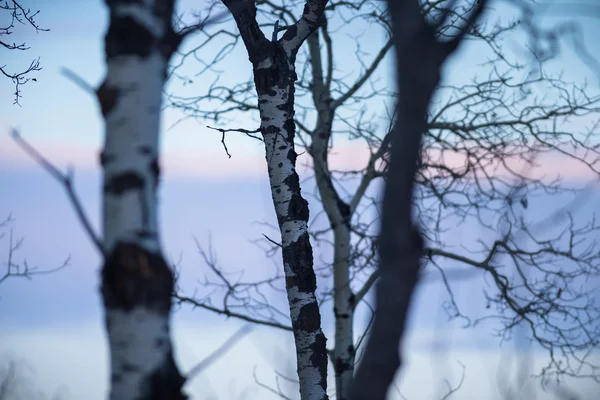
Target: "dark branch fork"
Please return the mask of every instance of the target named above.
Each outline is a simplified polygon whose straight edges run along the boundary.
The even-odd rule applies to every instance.
[[[83,206],[76,193],[73,184],[73,168],[66,174],[63,173],[24,139],[23,139],[18,130],[13,129],[12,134],[13,139],[29,156],[45,170],[64,188],[80,222],[89,238],[97,249],[100,255],[104,256],[104,251],[99,237],[95,232],[88,217],[85,212]]]
[[[420,230],[413,226],[412,212],[414,181],[423,132],[427,130],[427,114],[431,99],[440,81],[441,67],[449,56],[457,49],[463,38],[483,11],[486,1],[482,0],[476,3],[472,12],[467,18],[464,27],[448,42],[440,42],[434,34],[446,20],[451,11],[450,7],[442,15],[441,21],[436,24],[427,23],[422,15],[418,0],[389,0],[392,22],[393,38],[396,49],[398,87],[399,91],[397,124],[393,132],[391,158],[384,195],[378,248],[380,256],[379,267],[380,278],[376,286],[376,302],[377,310],[371,333],[364,351],[364,357],[356,372],[350,398],[354,400],[384,400],[396,372],[401,365],[398,349],[403,338],[412,295],[417,284],[422,250],[424,245]]]

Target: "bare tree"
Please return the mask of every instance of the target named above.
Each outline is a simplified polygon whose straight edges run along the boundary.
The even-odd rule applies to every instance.
[[[25,42],[11,40],[16,26],[22,25],[35,30],[36,32],[49,31],[49,29],[45,29],[40,27],[35,20],[40,12],[39,10],[33,11],[30,8],[23,6],[21,1],[9,0],[4,0],[0,2],[0,17],[2,17],[5,25],[0,26],[0,46],[6,51],[25,51],[29,49]],[[39,57],[31,62],[28,67],[17,72],[13,72],[4,65],[0,65],[0,73],[6,78],[10,79],[14,85],[15,90],[14,95],[14,104],[18,104],[21,97],[21,86],[25,84],[31,80],[35,82],[36,78],[30,78],[32,73],[41,70]]]
[[[414,207],[426,244],[421,254],[423,273],[440,275],[448,293],[448,301],[443,305],[450,318],[463,320],[466,326],[475,326],[487,318],[498,321],[498,335],[505,338],[520,321],[527,325],[531,339],[548,350],[551,360],[543,374],[591,376],[578,367],[591,367],[584,354],[599,337],[593,321],[599,310],[591,300],[593,288],[581,282],[598,274],[599,258],[592,239],[599,226],[593,221],[583,222],[568,218],[566,210],[556,210],[552,235],[545,232],[546,223],[522,213],[537,196],[559,196],[578,192],[553,176],[542,176],[537,170],[539,157],[560,155],[564,161],[575,161],[595,174],[599,173],[596,124],[600,97],[587,87],[548,73],[540,59],[528,73],[503,44],[522,27],[518,20],[494,22],[493,15],[464,31],[464,22],[477,6],[469,2],[450,9],[445,1],[430,1],[422,3],[421,10],[435,26],[438,40],[452,40],[459,31],[464,32],[464,40],[482,46],[491,56],[471,82],[446,82],[440,86],[430,106],[417,166]],[[356,307],[367,302],[366,296],[379,277],[374,210],[380,202],[372,193],[374,183],[387,177],[392,129],[398,118],[392,104],[398,96],[377,78],[382,63],[392,46],[391,25],[385,5],[377,1],[329,2],[321,26],[307,40],[308,50],[298,52],[295,121],[298,130],[296,146],[304,149],[314,170],[317,204],[311,203],[311,215],[326,215],[325,227],[314,221],[310,240],[322,247],[331,246],[333,253],[314,267],[324,283],[319,286],[320,304],[331,300],[335,322],[335,340],[329,354],[336,376],[336,396],[340,399],[348,398],[361,337],[357,341],[353,326]],[[223,308],[208,300],[179,295],[178,299],[209,310],[280,329],[291,330],[289,322],[261,294],[284,277],[279,274],[259,282],[231,282],[210,263],[223,289]],[[171,103],[191,117],[228,125],[241,113],[257,113],[257,100],[250,81],[227,87],[216,78],[207,95],[170,95]],[[206,50],[210,43],[225,43],[214,56],[203,60],[202,77],[211,74],[238,42],[239,35],[221,26],[206,32],[197,46],[183,53],[172,74],[187,84],[194,79],[179,74],[177,67],[190,58],[208,57]],[[465,313],[457,302],[449,264],[458,265],[458,271],[469,271],[493,278],[482,286],[482,302],[486,304],[484,314]],[[262,30],[294,24],[294,11],[304,3],[299,1],[257,1]],[[330,154],[342,151],[338,143],[346,138],[362,142],[371,155],[363,169],[337,169],[330,160]],[[383,45],[367,53],[370,38],[356,41],[357,68],[335,64],[348,44],[337,44],[366,26],[384,33]],[[452,248],[447,239],[461,223],[471,224],[483,233],[475,243],[462,243],[465,249]],[[220,129],[223,143],[235,130],[250,136],[257,130],[248,127]],[[389,113],[382,113],[365,105],[371,99],[390,105]],[[278,255],[280,244],[264,236],[268,256]],[[591,121],[585,131],[570,124]]]
[[[298,175],[295,169],[296,164],[294,111],[295,59],[300,47],[311,33],[316,30],[323,16],[326,0],[307,0],[302,17],[293,24],[280,28],[275,24],[271,41],[264,35],[258,24],[256,17],[257,12],[255,1],[225,0],[223,2],[233,15],[253,68],[255,88],[258,96],[258,108],[261,120],[260,132],[265,144],[266,158],[273,202],[281,235],[281,245],[286,286],[297,356],[297,367],[301,399],[327,399],[327,358],[325,337],[321,329],[321,319],[316,294],[316,278],[313,268],[313,256],[308,231],[309,210],[307,201],[302,197]],[[278,39],[279,30],[285,30],[284,34]]]
[[[96,92],[85,81],[69,70],[65,74],[84,89],[97,95],[106,130],[104,147],[99,159],[103,170],[103,236],[99,237],[94,230],[73,185],[73,169],[63,173],[23,138],[17,130],[12,131],[13,138],[21,148],[62,185],[85,231],[103,258],[101,291],[104,304],[110,355],[110,399],[187,399],[182,390],[185,380],[174,362],[170,328],[174,274],[162,253],[157,221],[157,192],[160,174],[159,159],[159,138],[162,92],[167,76],[167,66],[171,56],[185,37],[213,21],[205,18],[197,25],[178,31],[174,27],[173,15],[175,0],[159,0],[133,4],[126,0],[106,0],[110,15],[110,24],[104,40],[108,74]],[[230,349],[250,328],[246,327],[190,371],[191,377],[201,372]],[[30,270],[14,273],[15,265],[10,256],[21,244],[13,245],[11,235],[8,276],[29,276]],[[10,222],[10,217],[0,228]]]
[[[101,154],[101,164],[103,168],[103,229],[102,250],[105,255],[101,288],[106,314],[106,322],[111,358],[111,399],[186,399],[181,387],[185,381],[174,362],[170,328],[171,295],[174,283],[173,273],[162,255],[157,220],[157,191],[160,173],[159,164],[159,137],[161,101],[169,59],[183,38],[173,30],[174,0],[156,0],[139,3],[109,0],[110,24],[104,40],[108,73],[97,93],[106,128],[104,149]]]
[[[478,1],[464,23],[464,27],[448,41],[439,41],[437,32],[450,16],[450,11],[445,11],[437,23],[427,22],[421,12],[418,0],[389,1],[397,63],[398,99],[398,119],[391,138],[391,158],[384,192],[378,248],[380,257],[379,276],[376,291],[377,310],[372,330],[364,350],[364,356],[355,374],[350,399],[384,399],[401,362],[398,349],[403,338],[412,295],[416,286],[420,269],[420,260],[424,245],[420,232],[413,225],[413,193],[422,136],[428,127],[427,118],[430,103],[441,78],[441,69],[445,61],[458,47],[467,31],[472,27],[483,10],[486,0]]]

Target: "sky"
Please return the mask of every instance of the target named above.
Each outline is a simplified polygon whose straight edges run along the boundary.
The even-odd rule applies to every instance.
[[[23,245],[15,255],[17,261],[44,270],[60,266],[68,256],[70,265],[54,274],[34,276],[31,280],[15,278],[0,284],[0,361],[15,357],[31,366],[32,380],[40,391],[49,396],[58,391],[71,399],[104,399],[108,380],[107,353],[100,296],[98,291],[100,259],[80,226],[61,187],[14,144],[9,134],[14,127],[59,168],[74,167],[76,188],[95,229],[99,230],[100,193],[98,155],[103,139],[103,125],[95,98],[61,74],[62,67],[73,71],[94,88],[102,81],[104,72],[102,37],[107,26],[107,12],[102,2],[90,0],[57,0],[49,7],[46,1],[28,1],[27,6],[42,11],[37,20],[51,32],[17,31],[32,48],[27,54],[0,53],[14,67],[27,64],[39,54],[43,68],[23,89],[21,106],[13,105],[11,83],[0,79],[0,219],[12,214],[13,237],[24,237]],[[162,164],[164,173],[159,197],[161,225],[165,254],[182,267],[181,288],[190,295],[208,273],[193,239],[206,248],[210,242],[221,266],[231,271],[243,271],[246,280],[266,274],[275,266],[252,241],[274,231],[262,223],[275,223],[261,142],[240,136],[228,136],[227,144],[232,158],[227,157],[220,141],[220,134],[191,119],[170,128],[182,115],[168,108],[163,115]],[[440,305],[446,299],[443,285],[436,279],[426,280],[417,291],[406,344],[407,362],[389,398],[439,399],[445,391],[445,379],[455,386],[460,380],[464,364],[465,380],[457,398],[502,398],[502,387],[516,385],[519,367],[534,370],[546,361],[546,355],[514,341],[503,342],[491,335],[494,325],[484,323],[476,329],[462,329],[458,320],[449,322]],[[194,399],[278,398],[255,382],[254,374],[267,385],[277,385],[275,370],[285,376],[294,376],[293,344],[288,333],[257,327],[222,359],[185,387]],[[174,312],[173,327],[176,357],[183,371],[188,371],[241,326],[238,321],[184,307]],[[466,49],[449,63],[445,78],[456,83],[472,77],[482,60],[476,49]],[[482,308],[481,286],[485,278],[478,276],[455,282],[458,303],[471,310]],[[331,163],[338,168],[362,167],[369,156],[359,143],[342,141]],[[588,80],[598,87],[594,74],[568,51],[551,66],[572,79]],[[549,159],[544,161],[545,172],[564,174],[567,183],[582,184],[592,178],[583,168]],[[239,83],[250,76],[250,66],[242,50],[233,52],[228,80]],[[478,231],[468,224],[452,229],[452,240],[467,243],[477,240]],[[531,378],[521,390],[522,398],[552,398]],[[569,387],[579,392],[582,399],[592,399],[594,387],[590,382],[567,381]],[[559,205],[540,199],[531,212],[542,217],[555,211]],[[599,210],[597,203],[588,200],[575,213],[584,220]],[[388,57],[380,72],[383,82],[391,83],[392,61]],[[0,239],[0,261],[7,258],[8,236]],[[332,337],[331,313],[323,313],[326,336]],[[182,11],[200,7],[192,0],[178,3]],[[365,40],[380,44],[384,39],[366,30]],[[327,257],[329,249],[315,247],[315,259]],[[249,117],[235,121],[236,126],[254,127]],[[309,202],[314,183],[308,178],[304,185]],[[273,295],[272,299],[285,313],[285,299]],[[340,48],[339,53],[351,58],[354,48]],[[587,22],[583,25],[588,35],[598,32]],[[200,82],[193,90],[203,90],[210,82]],[[363,326],[367,315],[359,314],[357,325]],[[296,399],[296,390],[288,385],[287,394]],[[591,42],[591,49],[600,53],[599,42]],[[298,163],[307,162],[307,156],[299,156]],[[341,56],[339,64],[345,66],[348,60]],[[587,194],[592,199],[598,188]]]

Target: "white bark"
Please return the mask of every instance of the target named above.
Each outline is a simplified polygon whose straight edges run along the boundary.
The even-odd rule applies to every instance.
[[[331,106],[331,94],[324,82],[322,61],[320,52],[318,30],[308,40],[313,81],[312,93],[314,103],[318,113],[317,124],[312,136],[310,152],[314,162],[315,175],[322,204],[334,234],[333,277],[335,332],[335,339],[332,361],[336,378],[336,399],[341,400],[348,399],[354,371],[355,355],[353,325],[355,298],[350,286],[350,267],[349,262],[351,241],[350,228],[350,207],[342,202],[333,184],[328,165],[328,148],[335,109]]]
[[[135,399],[141,396],[140,389],[144,387],[144,379],[158,370],[165,361],[165,356],[168,352],[169,334],[168,319],[147,309],[139,308],[128,312],[120,310],[107,310],[107,320],[110,326],[111,374],[122,378],[112,381],[111,399]],[[156,346],[155,343],[161,343],[161,346]],[[132,320],[137,322],[131,324]]]
[[[102,272],[102,288],[111,361],[111,384],[109,398],[114,400],[139,399],[186,399],[180,391],[184,381],[174,363],[170,338],[169,316],[173,286],[173,276],[161,253],[157,220],[157,202],[160,108],[168,60],[181,39],[172,30],[173,0],[147,0],[136,2],[112,0],[107,2],[110,9],[110,26],[105,38],[107,67],[107,75],[97,94],[105,121],[105,145],[101,157],[104,175],[103,198],[103,246],[106,257]]]
[[[303,400],[327,400],[327,363],[326,340],[321,328],[320,312],[315,294],[316,278],[313,267],[313,256],[308,233],[309,210],[307,201],[302,197],[298,176],[295,170],[296,156],[294,148],[295,125],[294,120],[294,86],[296,79],[295,60],[298,49],[310,33],[316,29],[318,19],[323,15],[326,0],[308,0],[302,17],[297,23],[287,29],[280,40],[271,41],[266,38],[257,23],[255,2],[240,0],[222,0],[234,17],[253,66],[255,86],[258,94],[258,104],[261,120],[261,131],[265,144],[269,176],[273,201],[281,234],[282,252],[288,299],[297,355],[297,367],[300,385],[300,393]]]
[[[105,191],[103,206],[104,253],[109,254],[114,248],[115,244],[120,241],[138,243],[148,250],[155,252],[159,250],[157,226],[156,193],[156,174],[152,168],[158,157],[158,142],[159,112],[167,60],[155,50],[147,59],[141,59],[136,56],[122,56],[108,63],[107,77],[104,84],[120,92],[119,99],[110,113],[106,115],[106,137],[103,158],[108,161],[104,165],[105,182],[113,182],[125,173],[130,174],[130,178],[139,177],[143,183],[123,191],[118,188],[111,191]]]
[[[264,94],[259,97],[262,124],[272,197],[280,226],[288,300],[295,339],[297,355],[297,368],[302,399],[322,399],[327,398],[325,385],[323,381],[323,362],[315,362],[315,352],[319,352],[318,347],[322,347],[320,356],[326,367],[327,361],[324,345],[324,336],[320,327],[320,319],[315,291],[316,287],[316,278],[312,269],[312,252],[308,238],[308,204],[300,197],[298,179],[295,169],[295,154],[293,142],[289,140],[289,133],[282,127],[293,117],[285,108],[289,107],[289,89],[273,88],[272,95]],[[269,127],[281,127],[279,131],[270,132]]]

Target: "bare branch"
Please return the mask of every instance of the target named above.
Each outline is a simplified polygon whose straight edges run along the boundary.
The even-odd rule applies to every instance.
[[[13,0],[7,1],[0,3],[0,15],[6,15],[5,12],[8,12],[7,25],[0,27],[0,46],[9,51],[24,51],[30,48],[24,43],[10,43],[2,39],[2,37],[12,35],[15,24],[27,25],[33,28],[37,32],[46,32],[50,29],[45,29],[40,27],[34,19],[41,11],[33,11],[22,6],[19,1]],[[31,73],[41,70],[39,57],[32,61],[28,67],[20,72],[8,72],[5,65],[0,66],[0,74],[10,79],[15,86],[14,99],[13,104],[20,105],[19,100],[21,97],[21,86],[30,81],[36,81],[36,78],[28,78]]]
[[[234,333],[230,338],[203,360],[192,368],[187,374],[186,379],[188,381],[192,379],[203,371],[210,367],[210,365],[217,361],[218,359],[222,357],[232,348],[245,336],[252,331],[253,327],[252,325],[247,324]]]
[[[41,270],[36,267],[30,267],[26,260],[21,263],[14,262],[15,253],[20,249],[24,242],[24,238],[14,239],[13,234],[13,229],[11,228],[9,232],[8,249],[6,267],[7,266],[6,272],[0,276],[0,284],[1,284],[10,277],[18,277],[30,279],[35,275],[42,275],[56,272],[66,267],[70,264],[70,256],[68,256],[62,264],[54,268]],[[10,214],[9,217],[0,223],[0,228],[4,228],[10,224],[13,220]],[[0,234],[0,239],[4,238],[4,234]]]
[[[104,250],[98,235],[94,231],[73,186],[73,171],[71,170],[68,174],[64,174],[60,171],[42,155],[29,144],[26,140],[22,138],[19,132],[15,128],[12,131],[12,138],[28,155],[62,185],[66,192],[71,203],[74,208],[79,220],[88,236],[100,254],[104,256]]]

